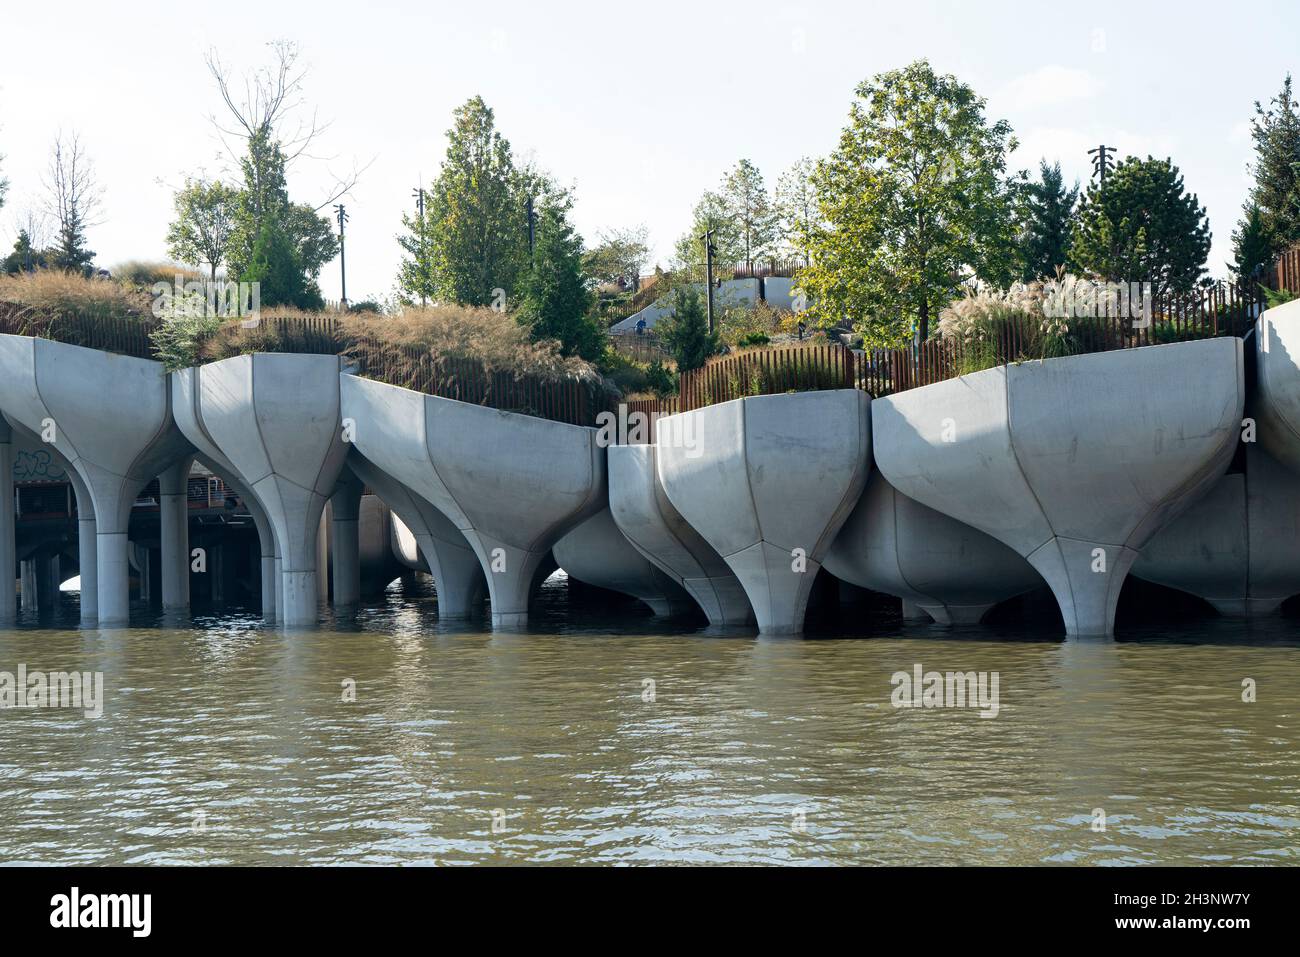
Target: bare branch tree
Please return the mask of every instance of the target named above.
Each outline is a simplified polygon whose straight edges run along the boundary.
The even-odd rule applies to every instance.
[[[205,61],[229,116],[224,124],[215,114],[209,117],[226,152],[237,166],[247,153],[248,140],[260,135],[277,144],[284,156],[286,169],[300,157],[328,162],[334,158],[315,155],[309,151],[331,124],[320,122],[316,109],[305,115],[304,82],[308,70],[299,64],[300,50],[295,42],[277,39],[268,44],[272,52],[272,62],[238,78],[233,77],[214,48],[205,55]],[[359,168],[354,162],[351,172],[342,176],[330,172],[333,182],[325,199],[314,208],[318,211],[349,194],[369,164]]]
[[[47,193],[46,209],[58,228],[56,264],[64,268],[85,268],[92,262],[94,254],[85,247],[85,230],[102,222],[98,217],[101,210],[103,192],[95,176],[93,165],[79,137],[75,132],[67,136],[60,132],[56,138],[44,185]]]

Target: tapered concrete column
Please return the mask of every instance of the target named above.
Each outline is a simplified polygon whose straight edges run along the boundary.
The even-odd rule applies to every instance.
[[[929,615],[918,605],[906,599],[901,599],[901,617],[906,621],[931,620]]]
[[[517,627],[525,623],[534,577],[558,539],[606,503],[605,458],[593,430],[426,395],[346,374],[340,376],[343,416],[355,425],[355,447],[360,454],[442,512],[470,543],[487,577],[494,626]]]
[[[37,584],[38,577],[37,570],[37,559],[24,559],[20,565],[20,596],[23,612],[37,612],[39,602]]]
[[[656,616],[669,616],[683,613],[694,607],[694,603],[679,583],[645,558],[620,532],[608,509],[604,509],[566,534],[551,550],[556,561],[570,577],[592,585],[633,596],[648,605]]]
[[[282,613],[276,617],[281,625],[292,628],[314,625],[319,619],[317,573],[317,538],[326,501],[332,493],[347,452],[341,433],[339,413],[339,360],[335,356],[258,354],[237,357],[172,375],[177,425],[201,452],[216,451],[258,498],[274,528],[281,568]]]
[[[1028,563],[1012,549],[980,531],[922,505],[899,492],[877,471],[872,474],[865,490],[825,557],[824,568],[840,580],[903,599],[905,618],[929,615],[938,624],[977,624],[996,603],[1042,585],[1042,579]]]
[[[83,625],[95,625],[98,621],[98,584],[97,532],[93,509],[88,503],[86,509],[82,510],[79,494],[78,541],[78,554],[80,573],[80,620]]]
[[[59,599],[61,580],[61,560],[59,554],[55,554],[38,562],[36,568],[38,578],[37,583],[38,607],[46,610],[55,608]]]
[[[277,619],[277,598],[279,591],[279,571],[276,565],[276,546],[273,527],[256,495],[236,476],[232,465],[213,446],[196,444],[201,453],[195,458],[239,497],[253,520],[259,540],[258,549],[259,554],[262,614],[265,624],[274,624]],[[191,429],[195,428],[192,417],[193,407],[188,392],[184,392],[180,401],[174,403],[173,408],[179,420],[187,416]]]
[[[364,485],[352,473],[345,469],[329,502],[333,604],[337,607],[355,606],[360,600],[360,549],[359,528],[360,506]]]
[[[164,610],[187,610],[190,603],[190,568],[188,490],[188,479],[193,458],[187,457],[160,473],[160,573],[162,606]]]
[[[622,445],[608,447],[610,513],[620,531],[643,556],[684,588],[701,608],[713,626],[748,626],[754,624],[754,614],[742,585],[722,557],[682,516],[668,499],[658,478],[656,463],[657,448],[650,445]]]
[[[871,468],[871,399],[859,389],[748,397],[668,417],[657,423],[659,479],[669,500],[692,527],[723,557],[746,591],[762,633],[801,633],[812,587],[825,553],[860,496]]]
[[[395,519],[394,532],[400,543],[403,529],[411,536],[418,549],[418,556],[399,551],[399,559],[408,567],[425,567],[435,580],[438,618],[461,619],[471,616],[487,584],[477,557],[465,537],[448,518],[409,488],[355,452],[349,459],[349,467],[391,510]]]
[[[15,498],[15,491],[13,479],[14,457],[12,441],[12,431],[6,421],[0,416],[0,624],[8,624],[15,620],[17,613],[17,596],[15,588],[15,580],[17,576]]]
[[[20,423],[60,453],[84,481],[94,505],[96,528],[97,585],[99,625],[125,624],[129,614],[129,576],[127,532],[132,505],[140,490],[164,469],[186,453],[189,447],[172,424],[166,374],[161,364],[41,339],[0,335],[0,405],[11,422]]]
[[[1241,429],[1245,387],[1240,339],[1220,338],[1031,362],[991,369],[879,399],[872,403],[876,463],[891,485],[908,497],[997,539],[1027,559],[1052,588],[1069,635],[1107,635],[1113,632],[1115,608],[1125,576],[1146,541],[1216,483],[1231,460]]]

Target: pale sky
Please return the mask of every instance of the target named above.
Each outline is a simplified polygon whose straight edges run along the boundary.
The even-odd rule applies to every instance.
[[[128,259],[162,259],[173,189],[188,174],[227,168],[206,116],[221,108],[202,53],[215,45],[236,69],[267,62],[266,41],[296,40],[308,68],[305,99],[330,126],[316,151],[329,161],[302,160],[288,175],[293,200],[320,203],[331,171],[371,163],[348,202],[348,287],[351,300],[390,294],[400,254],[395,238],[419,177],[435,177],[454,107],[482,94],[519,157],[530,157],[576,191],[575,224],[590,242],[602,228],[647,224],[659,259],[665,264],[698,196],[742,156],[758,165],[770,185],[801,155],[822,156],[834,147],[859,81],[922,56],[987,97],[989,119],[1009,119],[1021,143],[1012,165],[1035,170],[1040,156],[1060,160],[1068,177],[1088,177],[1087,149],[1102,141],[1126,154],[1171,156],[1208,210],[1214,240],[1209,269],[1221,276],[1246,189],[1253,101],[1273,97],[1287,71],[1300,71],[1300,8],[1294,3],[1164,3],[752,2],[728,5],[581,3],[241,2],[183,7],[173,2],[11,4],[0,18],[0,171],[12,184],[0,218],[0,249],[10,249],[22,211],[41,202],[50,145],[59,130],[79,132],[104,188],[102,223],[88,232],[100,266]],[[326,298],[340,294],[337,259],[320,276]]]

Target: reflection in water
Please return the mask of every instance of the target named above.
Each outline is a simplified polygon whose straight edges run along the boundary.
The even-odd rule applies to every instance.
[[[527,634],[439,623],[429,589],[404,594],[396,584],[383,601],[314,634],[266,631],[250,616],[201,617],[128,631],[56,630],[30,625],[0,634],[0,669],[91,670],[105,674],[105,714],[97,722],[60,710],[0,711],[0,861],[10,863],[788,862],[929,863],[1280,863],[1294,860],[1300,828],[1300,762],[1296,745],[1300,654],[1294,621],[1246,624],[1213,620],[1127,632],[1121,641],[1066,641],[1051,635],[906,626],[856,610],[816,639],[771,639],[708,633],[690,623],[654,624],[631,603],[601,610],[569,607],[564,586],[551,581]],[[920,663],[927,670],[1000,672],[1000,714],[988,721],[972,710],[892,708],[890,676]],[[1242,703],[1244,678],[1257,682],[1258,702]],[[1093,831],[1094,808],[1105,813],[1106,831]],[[355,682],[356,702],[343,701],[347,682]]]

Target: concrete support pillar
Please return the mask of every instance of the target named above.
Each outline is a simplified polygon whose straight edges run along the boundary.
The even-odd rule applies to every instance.
[[[277,549],[277,553],[273,556],[272,563],[274,571],[275,585],[274,591],[275,609],[274,622],[281,622],[285,621],[285,597],[283,560]]]
[[[209,594],[211,601],[215,604],[223,603],[225,599],[224,560],[224,546],[220,544],[214,544],[208,548],[207,572],[209,576]]]
[[[80,620],[83,625],[92,626],[98,623],[97,525],[93,501],[84,483],[76,472],[69,468],[68,473],[75,491],[78,522],[78,558],[80,582]]]
[[[13,478],[14,459],[13,455],[12,432],[8,424],[0,416],[0,624],[6,624],[15,620],[17,613],[17,596],[15,588],[15,580],[17,575],[16,542],[15,492]]]
[[[26,559],[21,562],[20,571],[20,591],[21,605],[24,612],[35,611],[38,605],[37,588],[37,563],[35,559]]]
[[[38,606],[44,610],[52,609],[57,606],[61,581],[61,562],[59,554],[55,554],[38,562],[36,567],[38,578],[37,584]]]
[[[913,602],[906,599],[901,599],[901,612],[902,618],[906,621],[928,621],[929,617],[921,607]]]
[[[188,480],[192,459],[188,457],[160,473],[161,596],[163,610],[186,610],[190,604],[190,565],[188,527]]]
[[[360,506],[364,485],[345,469],[329,502],[329,512],[331,521],[332,569],[333,603],[336,608],[357,605],[360,600],[360,553],[359,520]]]
[[[99,531],[96,538],[98,621],[100,625],[120,625],[129,622],[129,584],[130,568],[128,556],[129,542],[127,532],[107,532]]]

